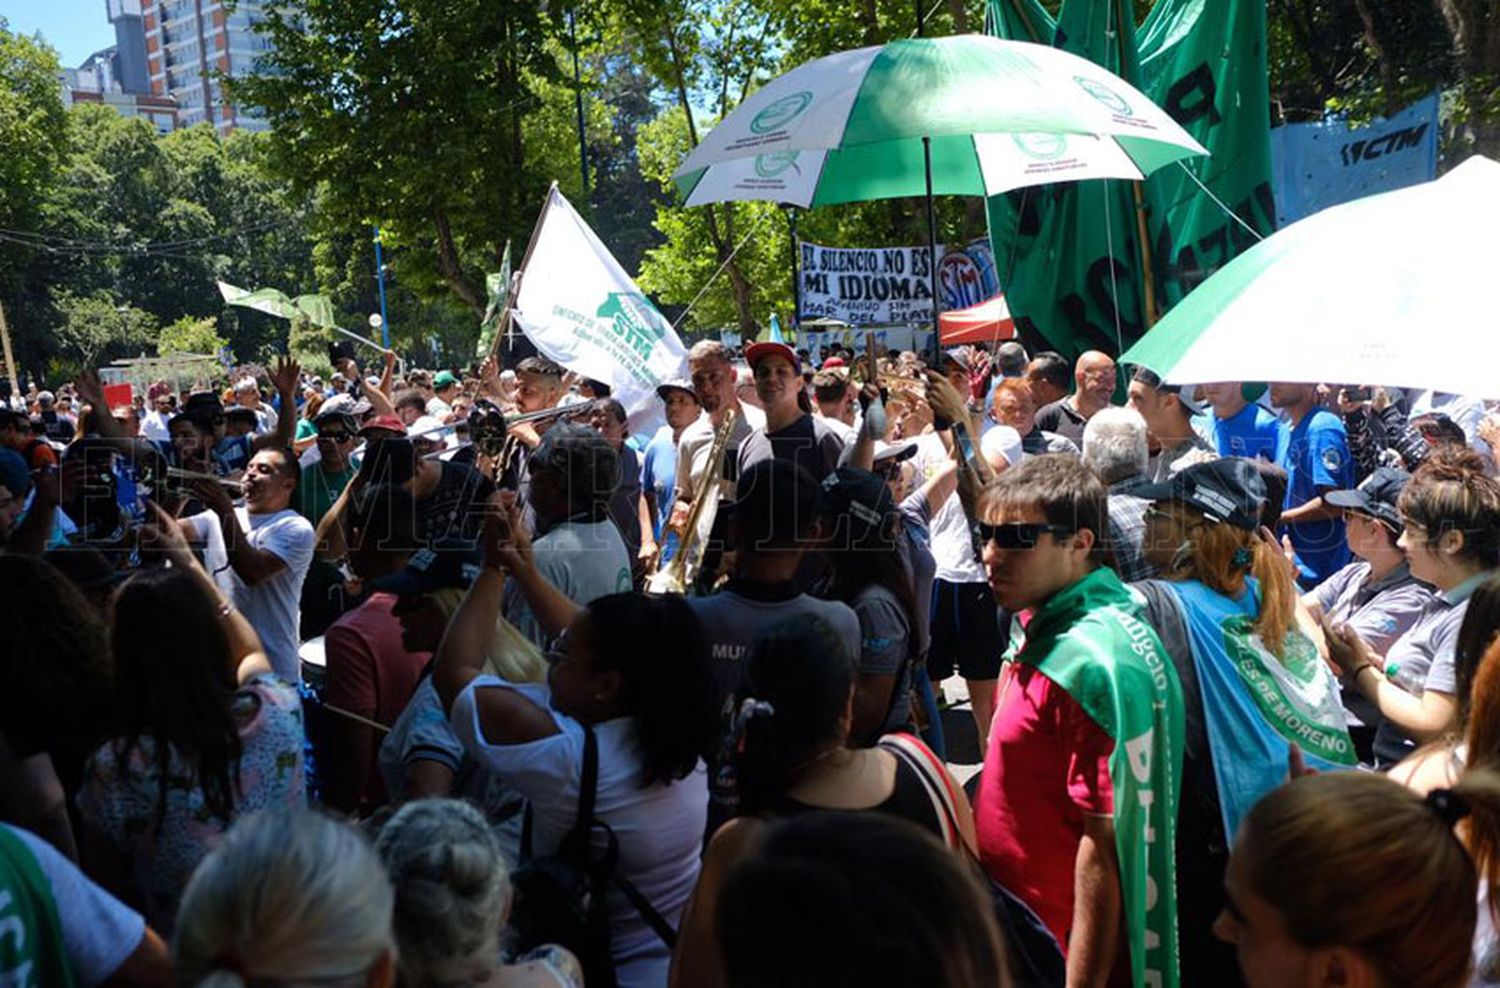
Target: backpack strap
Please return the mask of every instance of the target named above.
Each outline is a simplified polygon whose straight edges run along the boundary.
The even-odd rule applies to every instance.
[[[919,738],[905,734],[889,734],[880,740],[879,747],[893,754],[917,775],[926,791],[944,836],[944,842],[951,848],[957,849],[966,845],[957,817],[957,800],[946,774],[935,756]]]

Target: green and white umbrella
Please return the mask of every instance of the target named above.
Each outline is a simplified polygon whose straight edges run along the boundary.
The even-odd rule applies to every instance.
[[[750,96],[712,130],[673,175],[687,205],[755,199],[808,207],[874,199],[925,195],[989,195],[1029,185],[1089,178],[1139,179],[1165,165],[1207,152],[1164,111],[1133,87],[1098,65],[1057,48],[978,35],[909,39],[822,57],[784,74]]]
[[[1500,227],[1500,163],[1475,155],[1435,181],[1334,206],[1281,229],[1237,257],[1195,288],[1119,359],[1148,367],[1172,384],[1246,380],[1386,385],[1437,390],[1484,398],[1500,397],[1500,374],[1496,374],[1496,318],[1493,291],[1498,271],[1495,237]]]

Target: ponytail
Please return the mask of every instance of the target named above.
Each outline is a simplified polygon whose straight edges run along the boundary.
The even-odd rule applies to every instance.
[[[1249,570],[1258,583],[1260,592],[1259,614],[1254,625],[1257,634],[1266,646],[1278,659],[1282,658],[1285,639],[1294,626],[1297,600],[1297,590],[1287,562],[1279,548],[1257,535],[1251,535],[1252,564]]]
[[[735,704],[732,758],[738,782],[742,811],[749,814],[767,812],[785,792],[814,757],[846,742],[841,725],[854,685],[853,660],[846,645],[826,622],[816,618],[800,618],[773,625],[757,638]]]
[[[1327,773],[1301,777],[1265,796],[1244,819],[1233,850],[1249,890],[1279,912],[1292,939],[1307,950],[1340,946],[1354,950],[1374,968],[1381,983],[1412,988],[1458,988],[1468,972],[1477,913],[1477,873],[1470,846],[1483,861],[1492,862],[1500,810],[1500,776],[1482,770],[1470,774],[1452,791],[1440,790],[1425,799],[1384,776],[1353,772]],[[1468,809],[1473,811],[1455,830],[1454,824]]]
[[[1228,596],[1238,596],[1244,589],[1246,575],[1254,576],[1258,584],[1260,597],[1254,630],[1266,648],[1279,658],[1283,656],[1285,641],[1295,622],[1297,594],[1293,579],[1280,549],[1253,532],[1228,523],[1199,525],[1191,539],[1191,555],[1177,570],[1177,575],[1197,579],[1216,592]]]

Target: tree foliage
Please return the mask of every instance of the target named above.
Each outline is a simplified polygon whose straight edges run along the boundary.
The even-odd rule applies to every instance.
[[[216,355],[228,342],[217,333],[217,320],[213,318],[196,319],[191,316],[184,316],[162,328],[156,339],[158,356],[167,356],[180,353],[200,355]]]

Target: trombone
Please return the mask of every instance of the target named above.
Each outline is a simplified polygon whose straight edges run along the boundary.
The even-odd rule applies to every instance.
[[[723,458],[737,419],[737,412],[729,409],[715,432],[703,473],[695,487],[693,500],[675,554],[665,570],[659,569],[656,561],[644,580],[647,592],[655,594],[684,594],[697,578],[702,559],[704,546],[718,510],[719,492],[724,477]]]

